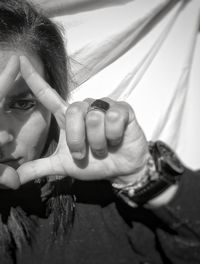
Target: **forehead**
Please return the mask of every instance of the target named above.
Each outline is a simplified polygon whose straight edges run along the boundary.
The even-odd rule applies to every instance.
[[[42,77],[44,77],[44,69],[41,61],[38,56],[28,53],[21,51],[5,50],[1,50],[0,48],[0,75],[8,63],[8,61],[12,55],[19,55],[17,56],[23,55],[27,56],[33,66]],[[25,82],[21,76],[20,71],[16,79],[13,86],[9,93],[17,93],[22,91],[28,89],[28,88]]]

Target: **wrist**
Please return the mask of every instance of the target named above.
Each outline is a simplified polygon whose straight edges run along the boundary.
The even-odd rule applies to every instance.
[[[152,206],[154,207],[166,204],[173,198],[177,190],[180,177],[180,175],[184,172],[184,168],[178,158],[172,150],[164,143],[160,141],[153,143],[152,141],[149,145],[149,150],[151,154],[147,160],[144,175],[136,178],[132,184],[130,183],[126,185],[120,185],[115,182],[112,185],[116,194],[124,200],[128,204],[133,207],[139,205]]]
[[[132,207],[136,207],[138,205],[143,205],[144,203],[143,197],[142,197],[138,199],[138,193],[140,197],[140,191],[143,195],[144,189],[145,191],[146,187],[148,192],[150,182],[153,182],[159,177],[156,168],[153,158],[149,152],[147,153],[145,160],[145,164],[137,173],[125,178],[126,182],[125,182],[123,178],[122,179],[118,179],[112,182],[112,186],[117,196],[121,197],[126,203]]]
[[[147,171],[148,169],[148,162],[151,157],[151,155],[148,151],[143,157],[143,162],[142,160],[141,165],[136,168],[131,174],[127,175],[120,176],[116,177],[111,180],[112,184],[117,185],[115,186],[119,186],[122,188],[130,184],[135,184],[138,182],[145,180],[146,177],[148,177]]]

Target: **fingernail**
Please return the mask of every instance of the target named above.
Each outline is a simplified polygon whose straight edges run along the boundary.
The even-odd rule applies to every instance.
[[[104,149],[99,149],[101,150],[93,150],[93,153],[98,156],[100,157],[104,157],[107,153],[108,152]]]
[[[83,159],[84,157],[84,153],[78,152],[73,152],[71,153],[73,158],[76,159]]]
[[[112,146],[116,146],[120,144],[121,140],[121,137],[120,139],[112,140],[109,141],[109,144]]]

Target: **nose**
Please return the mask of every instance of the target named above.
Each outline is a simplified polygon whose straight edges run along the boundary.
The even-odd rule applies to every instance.
[[[7,115],[4,111],[4,107],[0,104],[0,147],[1,147],[11,142],[12,142],[13,138],[14,138],[12,132],[11,134],[11,129],[13,125],[13,124],[12,120],[9,119]]]
[[[13,135],[8,131],[0,131],[0,147],[5,145],[11,142],[12,142],[13,138]]]

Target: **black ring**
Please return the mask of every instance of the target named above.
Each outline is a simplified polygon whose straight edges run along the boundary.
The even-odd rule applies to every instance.
[[[99,110],[105,112],[110,108],[110,104],[105,101],[98,99],[96,100],[91,104],[89,109],[88,112],[94,110]]]

